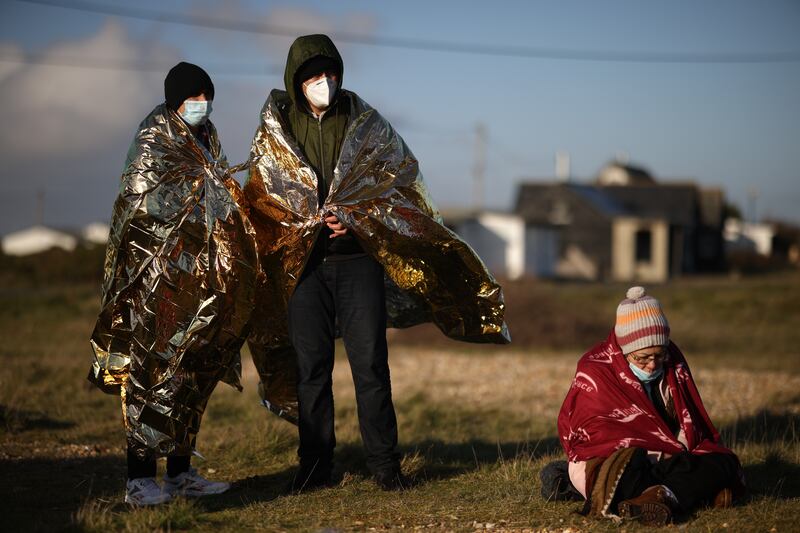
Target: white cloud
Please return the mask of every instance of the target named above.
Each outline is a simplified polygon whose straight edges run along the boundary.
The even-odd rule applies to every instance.
[[[14,40],[0,41],[0,187],[0,234],[34,223],[37,190],[47,191],[46,223],[70,228],[96,220],[107,220],[117,189],[119,175],[126,151],[138,123],[163,97],[163,80],[168,68],[183,59],[205,67],[214,80],[218,98],[212,118],[220,130],[225,150],[235,163],[246,158],[261,107],[271,88],[283,86],[282,71],[293,36],[280,37],[158,23],[132,25],[130,30],[125,19],[110,18],[91,35],[50,45],[33,55]],[[267,24],[296,29],[296,35],[319,32],[334,34],[338,31],[374,32],[374,17],[354,11],[337,13],[332,16],[313,10],[275,7],[265,3],[254,9],[237,0],[199,0],[190,4],[188,10],[230,21],[262,21]],[[354,62],[368,57],[369,48],[336,42],[352,74]],[[87,67],[105,62],[121,65],[158,65],[152,72]],[[223,70],[248,71],[253,67],[281,72],[266,77],[225,75]],[[68,63],[73,66],[58,66],[53,63]]]
[[[22,67],[22,62],[24,59],[23,51],[18,46],[8,43],[0,43],[0,84],[15,72]]]
[[[105,140],[118,134],[123,129],[131,132],[153,104],[161,99],[164,72],[143,72],[110,68],[89,68],[82,66],[112,63],[117,65],[164,64],[166,68],[177,61],[178,54],[173,49],[152,41],[136,41],[117,23],[109,20],[96,34],[81,40],[65,42],[52,46],[36,57],[33,63],[16,64],[16,68],[0,70],[0,99],[3,103],[0,118],[4,125],[0,132],[0,144],[4,153],[19,157],[42,156],[55,157],[88,153],[103,147]],[[0,50],[6,54],[14,53],[14,48],[4,44]]]
[[[370,52],[370,47],[358,46],[339,41],[335,37],[336,31],[362,35],[366,37],[372,36],[376,32],[378,24],[376,17],[371,13],[355,11],[351,12],[341,12],[334,18],[326,16],[320,12],[307,9],[284,7],[272,9],[269,15],[269,24],[290,29],[297,29],[297,36],[314,33],[321,33],[331,36],[344,59],[346,68],[351,56],[356,56],[356,50],[363,52]],[[283,38],[269,41],[273,43],[277,41],[283,45],[277,50],[277,54],[284,63],[290,45],[294,38]]]
[[[269,23],[277,26],[284,27],[288,29],[297,29],[299,34],[302,32],[316,32],[321,33],[332,32],[335,27],[335,22],[318,11],[308,9],[289,7],[278,7],[270,11],[269,18]]]
[[[336,42],[335,34],[339,31],[369,36],[374,34],[378,25],[376,15],[360,11],[343,11],[331,16],[315,9],[290,6],[269,7],[266,3],[255,8],[238,0],[195,0],[186,7],[186,13],[200,13],[206,17],[228,22],[234,25],[238,22],[257,23],[287,31],[288,35],[261,34],[200,28],[206,46],[214,50],[216,56],[230,57],[231,64],[256,65],[277,71],[282,74],[290,45],[300,35],[319,33],[331,35]],[[370,49],[337,41],[337,46],[347,62],[356,55],[356,50],[363,52]]]

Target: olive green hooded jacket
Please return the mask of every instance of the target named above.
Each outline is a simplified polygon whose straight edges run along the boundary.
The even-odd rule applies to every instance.
[[[292,135],[318,177],[319,191],[319,206],[323,204],[332,183],[342,144],[350,120],[351,108],[350,93],[341,89],[343,74],[343,61],[336,47],[327,35],[316,34],[297,38],[290,48],[288,55],[284,76],[286,94],[291,101],[291,105],[286,106],[288,116],[284,117],[291,130]],[[323,56],[332,60],[338,65],[339,87],[330,106],[320,119],[313,116],[301,87],[303,80],[297,79],[297,74],[303,65],[317,56]],[[331,232],[326,226],[321,233],[318,243],[317,254],[332,255],[358,253],[363,251],[357,240],[349,233],[333,239],[328,238]]]

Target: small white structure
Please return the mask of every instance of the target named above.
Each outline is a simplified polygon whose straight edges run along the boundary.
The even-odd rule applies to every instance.
[[[491,272],[514,280],[526,275],[537,277],[550,277],[554,275],[558,251],[557,246],[557,232],[551,228],[529,224],[519,215],[497,212],[482,211],[449,217],[445,214],[445,223],[455,231],[480,257]]]
[[[772,253],[772,244],[775,233],[775,228],[772,224],[756,223],[748,223],[735,218],[727,218],[725,223],[723,234],[727,251],[751,251],[763,256],[769,257]]]
[[[77,247],[78,240],[75,236],[40,225],[36,225],[26,229],[6,235],[2,240],[2,249],[5,254],[10,255],[21,256],[30,255],[46,251],[52,248],[59,248],[69,251],[73,251]]]
[[[91,244],[104,245],[108,242],[110,227],[108,224],[100,222],[94,222],[84,227],[81,232],[81,238],[86,242]]]

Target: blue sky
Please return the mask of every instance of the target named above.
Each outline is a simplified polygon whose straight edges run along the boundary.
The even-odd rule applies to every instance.
[[[432,194],[440,207],[467,206],[473,201],[472,175],[476,124],[484,123],[488,132],[485,199],[490,208],[511,209],[519,180],[553,178],[555,151],[569,151],[574,179],[587,180],[618,153],[651,170],[657,178],[693,179],[704,185],[723,187],[730,201],[746,208],[748,189],[758,190],[757,213],[800,223],[800,61],[775,63],[685,63],[598,61],[505,57],[371,46],[338,41],[345,63],[344,86],[358,93],[391,120],[418,158]],[[282,86],[283,64],[292,38],[212,29],[103,14],[12,0],[0,0],[0,226],[0,235],[27,226],[36,221],[36,191],[45,190],[45,224],[69,228],[109,218],[125,153],[138,123],[163,97],[163,77],[170,66],[182,59],[199,64],[210,72],[216,87],[213,119],[232,163],[245,159],[261,106],[270,89]],[[307,33],[347,34],[481,45],[638,54],[738,55],[800,52],[800,2],[675,1],[532,2],[277,2],[189,0],[124,2],[115,0],[86,0],[91,4],[212,17],[234,22],[263,23]],[[152,72],[120,68],[86,68],[100,61],[120,67],[145,64]]]

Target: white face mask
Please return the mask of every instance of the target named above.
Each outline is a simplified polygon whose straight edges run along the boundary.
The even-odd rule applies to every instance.
[[[195,127],[206,122],[212,110],[212,105],[210,101],[184,100],[184,111],[180,112],[180,115],[186,123],[191,126]]]
[[[337,88],[337,82],[325,76],[303,86],[303,92],[310,103],[315,107],[321,109],[325,109],[330,105]]]

